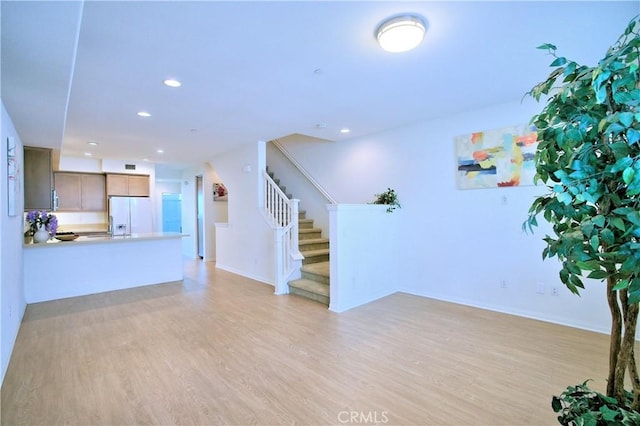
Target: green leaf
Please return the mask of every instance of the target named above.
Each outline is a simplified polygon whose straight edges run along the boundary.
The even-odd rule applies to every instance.
[[[560,193],[557,195],[558,201],[559,201],[565,205],[570,205],[573,199],[573,198],[570,193],[562,192],[564,193]]]
[[[600,241],[598,236],[597,235],[593,235],[590,239],[590,244],[594,251],[597,251],[600,245]]]
[[[626,231],[626,228],[623,220],[619,217],[613,217],[610,219],[610,223],[616,228],[624,232]]]
[[[611,123],[607,128],[604,133],[611,134],[609,133],[618,134],[625,130],[625,128],[621,125],[618,123]]]
[[[629,287],[629,298],[628,303],[633,304],[640,302],[640,279],[636,278],[634,278],[631,282],[630,286]]]
[[[613,210],[613,214],[614,213],[618,215],[626,215],[635,211],[634,209],[627,207],[621,207]]]
[[[616,161],[616,162],[611,168],[611,172],[613,173],[621,171],[627,168],[633,164],[633,159],[632,159],[628,156],[624,157],[623,157]]]
[[[611,289],[615,291],[626,289],[629,285],[629,280],[624,279],[617,282],[615,286]]]
[[[634,114],[630,112],[624,112],[619,114],[618,118],[619,122],[623,124],[625,127],[629,127],[633,124],[634,118]]]
[[[546,50],[552,50],[554,51],[558,48],[554,45],[549,43],[545,43],[537,47],[537,49]]]
[[[618,410],[613,410],[608,407],[608,406],[604,405],[602,406],[601,406],[599,410],[602,415],[603,420],[607,421],[608,422],[614,422],[620,413]]]
[[[595,270],[597,271],[593,271],[586,277],[593,279],[603,279],[607,277],[608,275],[609,274],[605,271],[603,270]]]
[[[605,218],[603,215],[598,215],[592,218],[592,222],[597,226],[601,228],[604,227],[606,219]]]
[[[634,177],[635,173],[634,169],[631,167],[627,167],[623,172],[623,181],[628,185],[632,182]]]
[[[626,215],[627,219],[636,226],[640,226],[640,213],[639,213],[636,211],[632,211]]]
[[[634,144],[640,141],[640,131],[637,130],[632,128],[629,128],[626,133],[629,144]]]
[[[600,235],[600,236],[602,240],[605,244],[611,245],[614,243],[615,239],[614,233],[609,229],[605,228],[601,230]]]
[[[550,65],[550,67],[555,67],[564,65],[567,61],[566,62],[566,58],[562,57],[557,57]]]

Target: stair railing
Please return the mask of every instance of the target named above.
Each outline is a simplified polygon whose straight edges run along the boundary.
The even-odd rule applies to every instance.
[[[284,147],[277,139],[270,140],[273,145],[279,149],[282,153],[308,180],[329,202],[331,204],[338,204],[335,200],[317,181]]]
[[[298,208],[299,200],[295,199],[290,200],[267,173],[263,171],[264,192],[263,211],[274,230],[276,284],[275,294],[282,294],[288,293],[287,279],[295,270],[295,261],[299,261],[303,258],[298,248]]]

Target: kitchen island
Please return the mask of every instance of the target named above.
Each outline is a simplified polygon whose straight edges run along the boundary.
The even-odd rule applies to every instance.
[[[46,243],[36,244],[25,244],[23,252],[25,297],[27,303],[33,303],[155,284],[183,280],[182,244],[181,238],[186,235],[178,233],[150,233],[121,236],[100,235],[82,236],[72,241],[51,240]]]

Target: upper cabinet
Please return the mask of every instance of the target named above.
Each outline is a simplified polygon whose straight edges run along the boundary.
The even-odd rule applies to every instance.
[[[76,173],[70,172],[55,172],[55,188],[58,199],[57,210],[62,211],[106,211],[105,174]]]
[[[52,149],[24,146],[24,207],[25,211],[32,210],[53,210],[53,182]]]
[[[106,180],[107,196],[131,196],[148,197],[150,194],[150,180],[148,175],[111,174],[106,174]]]

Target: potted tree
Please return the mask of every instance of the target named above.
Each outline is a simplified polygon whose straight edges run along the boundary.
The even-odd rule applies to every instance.
[[[585,66],[557,55],[555,46],[549,43],[539,46],[553,56],[552,71],[546,80],[536,85],[528,94],[538,101],[547,98],[545,108],[531,119],[538,130],[539,145],[535,157],[536,179],[546,184],[549,191],[533,201],[523,227],[529,230],[538,225],[537,218],[540,213],[552,227],[554,235],[544,236],[543,258],[556,257],[561,263],[559,278],[570,291],[576,294],[584,288],[583,277],[606,282],[606,294],[612,320],[610,339],[609,370],[605,395],[592,391],[586,383],[568,388],[562,395],[552,399],[553,409],[560,414],[558,420],[564,424],[640,424],[640,383],[634,349],[640,297],[640,18],[636,16],[596,66]],[[633,391],[624,390],[627,372]]]

